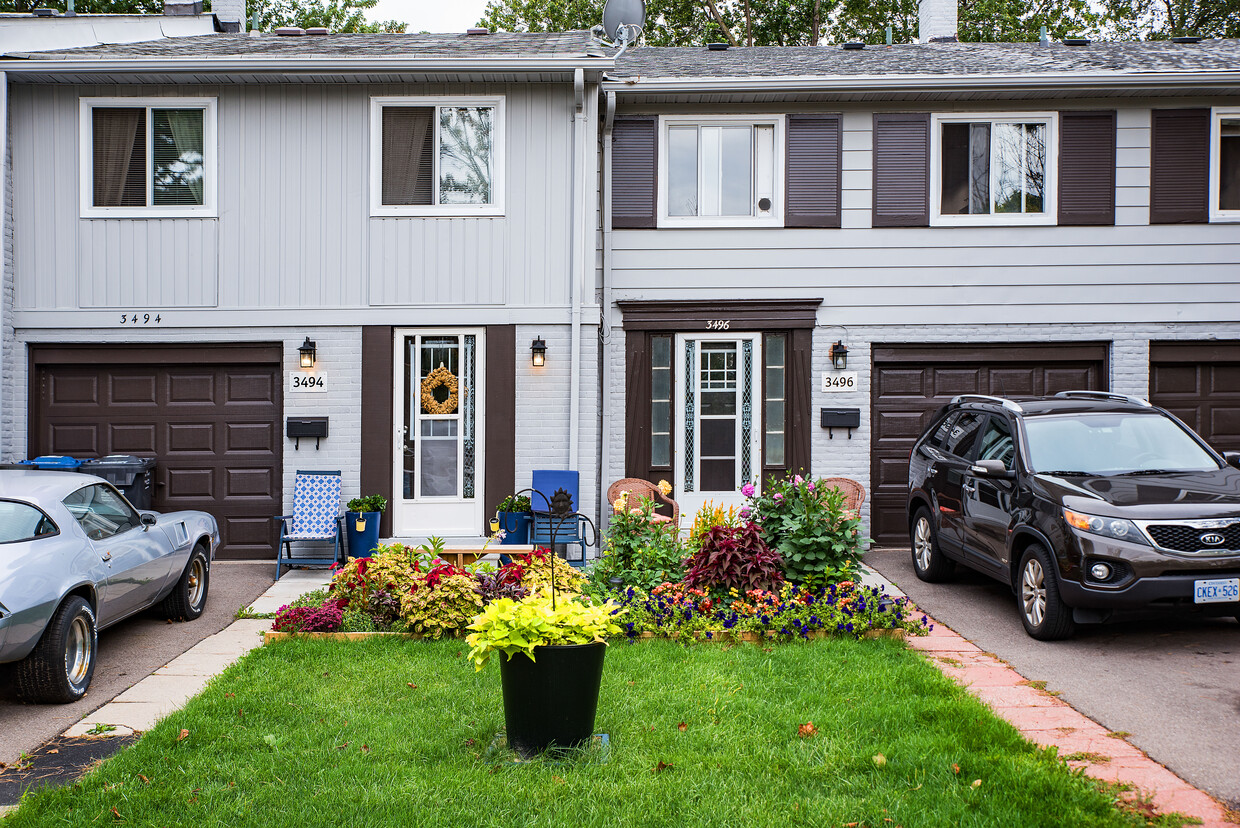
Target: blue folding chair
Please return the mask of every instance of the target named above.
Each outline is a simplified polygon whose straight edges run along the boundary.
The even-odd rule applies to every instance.
[[[551,513],[551,502],[558,490],[564,490],[571,498],[570,511],[579,512],[579,472],[567,470],[533,470],[532,475],[532,487],[534,491],[531,495],[532,518],[529,542],[537,547],[551,547],[554,537],[554,544],[578,545],[581,549],[580,559],[568,559],[571,564],[578,566],[584,565],[586,561],[585,548],[592,543],[585,536],[585,528],[588,522],[584,517],[575,516],[564,519],[554,517]]]
[[[342,484],[341,471],[313,471],[297,470],[295,479],[292,515],[273,517],[281,523],[277,552],[276,580],[280,578],[281,567],[304,566],[329,566],[339,561],[341,543],[343,515],[340,510]],[[317,556],[305,557],[292,555],[293,542],[321,545],[332,544],[332,557]]]

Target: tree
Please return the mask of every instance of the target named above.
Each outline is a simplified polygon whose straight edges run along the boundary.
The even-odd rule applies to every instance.
[[[1105,0],[1104,33],[1117,39],[1132,40],[1156,40],[1179,36],[1197,36],[1209,38],[1229,38],[1240,37],[1240,0]]]
[[[248,9],[251,14],[258,12],[260,30],[268,31],[281,26],[298,26],[304,28],[323,26],[334,32],[405,32],[407,23],[392,20],[376,23],[366,22],[365,11],[374,7],[379,0],[250,0]],[[82,14],[163,14],[163,0],[75,0],[75,12]],[[65,11],[67,0],[0,0],[0,12],[29,13],[36,5]],[[210,1],[206,0],[205,9],[210,11]]]

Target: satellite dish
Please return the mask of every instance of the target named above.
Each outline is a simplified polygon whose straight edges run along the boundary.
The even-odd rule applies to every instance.
[[[620,41],[629,39],[622,36],[621,29],[630,26],[640,29],[644,28],[645,18],[645,0],[606,0],[603,12],[603,26],[606,36],[614,41]]]

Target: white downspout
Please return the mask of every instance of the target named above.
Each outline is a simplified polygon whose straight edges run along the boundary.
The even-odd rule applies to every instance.
[[[571,215],[572,227],[569,253],[571,310],[569,447],[569,468],[579,472],[580,404],[580,345],[582,296],[585,286],[583,253],[585,246],[582,214],[586,208],[580,192],[585,175],[581,169],[583,139],[585,124],[585,91],[584,70],[580,67],[574,70],[574,98],[575,108],[572,131],[571,198]]]
[[[9,273],[5,257],[5,245],[8,231],[7,218],[8,201],[10,197],[9,182],[8,99],[7,73],[0,71],[0,376],[4,376],[10,368],[8,361],[11,342],[8,335],[15,301],[15,289],[12,298],[8,294],[8,287],[14,275]],[[12,412],[7,411],[6,405],[9,401],[5,397],[2,383],[0,383],[0,416],[10,417]],[[0,454],[6,447],[0,445]]]
[[[604,492],[605,476],[608,472],[610,463],[612,410],[610,398],[611,384],[610,357],[609,350],[612,346],[610,320],[612,304],[612,212],[611,198],[612,146],[611,139],[616,107],[616,92],[606,92],[602,132],[601,216],[603,249],[602,258],[602,298],[600,312],[600,377],[602,397],[600,401],[601,416],[600,429],[600,492]],[[604,501],[600,505],[599,526],[601,532],[607,519],[612,511]]]

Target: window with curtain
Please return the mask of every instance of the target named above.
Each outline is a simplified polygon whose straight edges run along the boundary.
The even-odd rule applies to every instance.
[[[941,223],[1010,223],[1014,221],[1053,221],[1051,194],[1053,170],[1051,163],[1053,120],[1052,116],[1023,116],[1013,119],[966,116],[960,119],[939,118],[935,137],[938,159],[937,216]]]
[[[88,184],[84,182],[83,205],[85,214],[90,215],[139,214],[147,211],[160,214],[201,214],[213,208],[213,194],[210,190],[212,170],[208,137],[212,130],[213,102],[170,102],[164,106],[138,101],[142,106],[124,105],[84,100],[84,128],[90,131],[84,144],[90,151],[89,163],[84,166],[90,176]]]
[[[499,188],[501,178],[499,165],[502,100],[496,99],[384,99],[374,99],[377,167],[374,177],[377,198],[372,206],[372,215],[499,214],[502,209]]]

